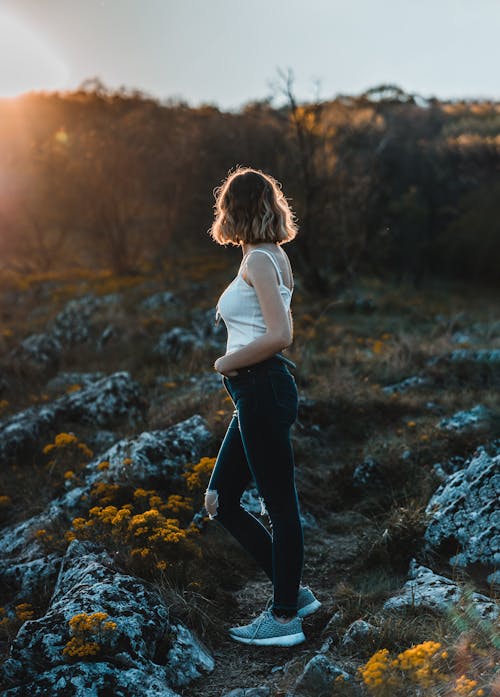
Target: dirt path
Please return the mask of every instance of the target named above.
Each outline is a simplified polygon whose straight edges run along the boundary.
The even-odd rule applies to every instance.
[[[294,683],[307,661],[320,650],[330,632],[325,629],[332,616],[340,607],[335,599],[335,588],[338,582],[348,578],[350,567],[359,556],[365,546],[363,532],[327,534],[322,528],[304,528],[305,556],[303,582],[312,588],[323,604],[316,613],[304,619],[303,628],[307,641],[290,648],[249,646],[236,642],[227,636],[219,637],[212,652],[216,663],[214,671],[209,675],[194,681],[182,691],[178,690],[183,697],[219,697],[234,688],[255,687],[266,684],[272,688],[272,694],[283,692]],[[234,594],[237,604],[236,611],[228,612],[227,627],[249,621],[261,612],[272,592],[272,586],[265,573],[257,571],[256,575]]]

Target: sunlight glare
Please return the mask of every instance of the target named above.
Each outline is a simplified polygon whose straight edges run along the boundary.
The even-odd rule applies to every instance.
[[[69,68],[42,36],[38,34],[19,20],[11,15],[0,12],[0,65],[2,69],[0,73],[0,96],[7,97],[15,96],[30,90],[59,89],[66,86],[69,75]]]

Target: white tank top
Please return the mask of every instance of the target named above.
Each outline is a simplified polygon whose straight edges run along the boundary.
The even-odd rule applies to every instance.
[[[246,282],[241,275],[241,270],[243,263],[252,252],[262,252],[269,256],[277,271],[280,283],[279,289],[286,311],[289,310],[293,291],[284,284],[280,268],[271,253],[262,249],[254,249],[247,254],[241,262],[237,276],[226,288],[219,298],[217,305],[216,324],[218,324],[220,315],[226,325],[228,334],[226,354],[241,348],[259,336],[265,333],[267,329],[265,324],[260,305],[255,289]]]

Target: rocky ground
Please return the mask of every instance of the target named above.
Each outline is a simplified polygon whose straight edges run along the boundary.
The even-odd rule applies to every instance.
[[[53,283],[35,283],[20,290],[11,285],[3,290],[0,378],[0,477],[1,685],[5,695],[109,694],[208,697],[267,697],[369,694],[370,684],[358,672],[376,652],[386,648],[394,655],[433,639],[449,654],[440,669],[446,678],[439,688],[428,684],[426,695],[442,695],[442,684],[456,690],[456,680],[477,680],[466,694],[497,695],[495,668],[499,658],[500,524],[497,517],[500,488],[500,328],[495,297],[432,289],[426,296],[369,285],[341,298],[333,310],[298,291],[293,358],[300,395],[299,418],[292,430],[305,541],[304,580],[323,603],[317,612],[303,621],[307,641],[290,649],[249,647],[228,638],[227,627],[252,620],[264,607],[272,591],[270,582],[224,530],[206,516],[201,504],[204,485],[232,411],[217,375],[205,367],[224,351],[224,336],[213,325],[213,308],[192,304],[204,284],[164,292],[149,282],[66,298],[61,287],[55,299]],[[185,531],[196,529],[200,557],[187,545],[183,573],[171,574],[160,565],[174,547],[160,547],[129,555],[126,522],[147,493],[154,520],[156,537],[185,539]],[[421,695],[422,685],[402,671],[392,694]],[[241,503],[260,516],[257,492],[250,487]],[[199,462],[198,486],[187,492],[184,474]],[[168,528],[168,515],[180,518],[179,527]],[[155,553],[159,566],[145,563]]]

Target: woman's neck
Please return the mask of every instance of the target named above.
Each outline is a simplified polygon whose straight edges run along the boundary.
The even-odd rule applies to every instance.
[[[244,256],[250,251],[257,248],[270,249],[276,249],[278,243],[268,242],[263,243],[242,243],[242,251]]]

